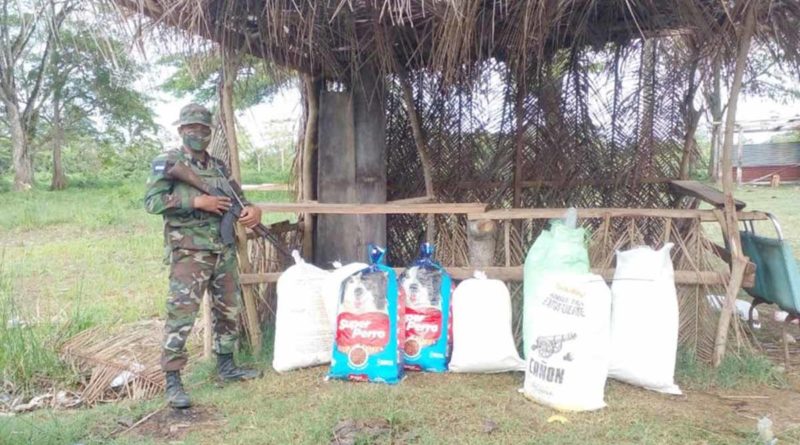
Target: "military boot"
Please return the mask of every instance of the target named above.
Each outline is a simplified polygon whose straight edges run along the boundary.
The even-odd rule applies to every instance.
[[[224,381],[237,381],[253,379],[261,377],[261,372],[255,370],[240,368],[235,365],[233,358],[233,354],[219,354],[217,357],[217,370],[219,378]]]
[[[166,398],[170,407],[181,409],[189,408],[191,405],[190,399],[183,387],[179,371],[166,371]]]

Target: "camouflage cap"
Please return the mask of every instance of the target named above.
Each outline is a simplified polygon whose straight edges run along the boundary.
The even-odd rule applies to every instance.
[[[180,118],[172,125],[178,125],[201,124],[210,128],[212,120],[210,111],[202,105],[195,103],[190,103],[182,108],[180,111]]]

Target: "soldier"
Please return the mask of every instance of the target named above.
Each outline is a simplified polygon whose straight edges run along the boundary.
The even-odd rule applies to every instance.
[[[241,299],[235,246],[223,244],[220,231],[221,217],[232,205],[230,198],[207,195],[185,183],[165,177],[166,166],[179,162],[187,165],[211,186],[222,187],[230,177],[224,163],[205,152],[211,139],[211,113],[199,104],[189,104],[181,109],[177,123],[183,147],[160,154],[153,162],[145,199],[145,207],[149,213],[162,215],[164,220],[165,252],[170,265],[169,292],[161,365],[166,377],[166,395],[169,405],[174,408],[188,408],[191,402],[182,385],[180,372],[187,362],[185,344],[196,317],[205,291],[210,290],[218,375],[224,381],[251,379],[259,376],[258,372],[237,367],[232,360],[238,333],[237,321],[241,305]],[[250,229],[261,221],[261,210],[244,201],[245,207],[238,221]]]

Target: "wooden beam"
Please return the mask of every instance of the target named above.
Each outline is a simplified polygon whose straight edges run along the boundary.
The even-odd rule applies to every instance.
[[[463,214],[480,213],[486,211],[486,205],[479,203],[432,203],[410,204],[400,204],[388,202],[384,204],[350,204],[328,203],[309,203],[300,202],[296,203],[257,203],[256,205],[264,211],[269,212],[303,213],[322,214],[355,215],[407,214]]]
[[[642,217],[684,219],[699,219],[705,222],[717,222],[712,210],[682,209],[650,209],[628,208],[592,208],[584,209],[577,209],[578,219],[616,217]],[[513,219],[550,219],[563,217],[568,209],[562,208],[525,208],[521,209],[499,209],[478,213],[469,213],[467,218],[471,220],[488,219],[502,220]],[[764,212],[739,212],[739,218],[745,220],[764,220],[768,219]]]
[[[481,268],[461,267],[444,267],[453,279],[461,280],[473,277],[475,271],[482,271],[490,278],[504,281],[519,282],[523,281],[523,266],[512,266],[510,267],[485,267]],[[677,270],[675,274],[675,283],[683,285],[719,285],[726,284],[729,279],[729,274],[720,272]],[[281,274],[277,273],[262,273],[258,274],[241,274],[240,279],[241,284],[245,285],[276,282]],[[612,281],[616,269],[603,269],[593,268],[591,272],[602,276],[607,281]],[[399,276],[405,268],[393,268]]]

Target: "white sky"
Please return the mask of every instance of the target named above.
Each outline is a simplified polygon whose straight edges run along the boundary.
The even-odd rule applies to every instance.
[[[263,145],[272,121],[298,120],[301,112],[300,95],[296,87],[282,91],[267,102],[237,113],[238,121],[246,130],[250,139],[255,146]],[[157,115],[156,122],[163,127],[162,138],[168,147],[178,143],[178,139],[172,124],[177,118],[180,108],[189,102],[190,98],[176,98],[159,90],[158,86],[170,73],[161,68],[158,73],[150,73],[149,77],[140,80],[141,87],[151,92],[156,100],[154,108]],[[800,116],[800,105],[795,101],[788,103],[779,103],[768,98],[741,96],[737,112],[737,121],[758,120],[772,118],[779,119]],[[774,133],[748,133],[747,139],[754,142],[767,141]],[[700,131],[708,130],[710,124],[703,118]]]

